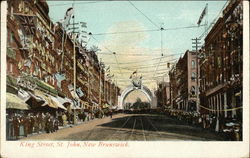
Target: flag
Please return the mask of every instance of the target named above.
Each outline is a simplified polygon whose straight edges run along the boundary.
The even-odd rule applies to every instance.
[[[200,25],[200,23],[201,23],[203,19],[206,14],[207,10],[207,4],[206,6],[202,12],[198,21],[197,24]]]
[[[80,87],[76,89],[76,92],[79,97],[85,96],[84,95],[84,94]]]
[[[63,23],[65,27],[68,27],[70,20],[73,16],[73,8],[71,7],[69,8],[68,8],[64,17]]]
[[[65,80],[66,79],[65,74],[56,73],[55,75],[54,75],[57,81],[57,86],[61,88],[61,81]]]
[[[24,66],[31,67],[31,65],[32,61],[28,59],[29,60],[25,60],[24,62]]]
[[[136,70],[132,73],[133,75],[137,73],[137,70]]]
[[[66,12],[65,17],[73,15],[73,7],[69,7],[71,8],[68,8]]]
[[[74,89],[73,85],[71,84],[69,84],[68,87],[69,91],[73,91]]]
[[[106,72],[109,73],[110,71],[110,67],[109,65],[106,69]]]
[[[19,19],[24,30],[27,35],[31,35],[31,34],[35,35],[36,31],[35,22],[35,16],[18,15],[18,19]]]
[[[167,63],[167,68],[170,68],[170,63]]]
[[[88,23],[84,22],[80,22],[81,26],[82,27],[88,28],[87,27],[86,23],[87,24]]]

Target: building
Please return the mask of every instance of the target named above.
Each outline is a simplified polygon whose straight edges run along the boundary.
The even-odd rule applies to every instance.
[[[176,109],[186,111],[195,111],[198,109],[197,106],[197,69],[198,71],[197,62],[197,56],[196,52],[191,51],[187,50],[184,55],[184,56],[180,58],[176,64],[172,68],[169,73],[170,81],[170,104],[172,109]]]
[[[158,87],[156,91],[157,103],[158,103],[157,106],[160,107],[166,107],[170,105],[170,86],[169,82],[160,82],[158,85]]]
[[[61,23],[53,23],[48,15],[49,8],[46,2],[41,0],[34,0],[26,1],[23,0],[19,1],[8,1],[8,6],[7,27],[8,31],[7,38],[7,92],[12,93],[19,97],[22,90],[30,99],[32,95],[34,99],[26,103],[38,106],[30,107],[39,111],[40,104],[36,101],[36,97],[42,98],[46,104],[47,110],[56,112],[60,109],[68,112],[72,109],[83,110],[92,110],[105,107],[103,105],[109,101],[113,106],[117,104],[119,89],[116,85],[112,84],[110,80],[105,80],[105,65],[99,61],[96,53],[83,47],[79,42],[74,40],[74,35],[71,33],[67,33]],[[108,85],[109,88],[104,88]],[[57,100],[54,102],[50,100]]]
[[[201,77],[200,82],[200,90],[201,110],[203,113],[207,113],[215,115],[218,117],[232,117],[240,119],[242,118],[242,89],[243,67],[243,22],[243,6],[241,0],[235,0],[229,2],[228,6],[223,10],[223,16],[219,18],[215,24],[208,34],[205,39],[205,46],[201,51],[202,57],[200,61],[200,73]]]

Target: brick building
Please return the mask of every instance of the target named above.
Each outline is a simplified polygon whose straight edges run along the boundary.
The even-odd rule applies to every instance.
[[[229,2],[228,6],[223,10],[223,16],[219,18],[205,39],[205,47],[200,51],[203,57],[200,61],[200,73],[201,77],[200,84],[200,90],[201,106],[204,107],[200,110],[204,113],[208,113],[216,115],[218,117],[236,117],[240,119],[242,116],[242,89],[243,67],[243,57],[242,59],[243,51],[243,6],[241,0],[235,0]]]
[[[94,109],[101,108],[106,103],[108,98],[113,98],[113,103],[115,106],[118,97],[114,91],[118,92],[118,87],[114,85],[110,87],[111,81],[106,81],[105,76],[104,65],[99,61],[95,52],[88,50],[76,41],[74,46],[73,33],[67,33],[61,23],[53,23],[48,16],[49,8],[46,2],[39,0],[32,0],[30,1],[8,1],[8,6],[7,27],[8,31],[7,40],[7,92],[10,92],[19,95],[20,89],[25,91],[29,96],[47,98],[48,107],[56,110],[60,109],[69,110],[72,108],[79,109]],[[75,45],[76,63],[76,94],[74,91],[74,47]],[[61,104],[54,104],[50,102],[51,98],[59,99]],[[30,104],[38,104],[35,99],[31,100]],[[64,103],[66,103],[71,106],[66,106]],[[104,88],[107,84],[109,88]],[[65,107],[72,107],[66,109]]]
[[[196,52],[191,51],[187,50],[184,55],[184,56],[180,58],[176,64],[172,68],[169,73],[170,81],[170,103],[173,109],[175,109],[187,111],[193,111],[197,110],[197,103],[196,105],[197,99],[197,57]]]

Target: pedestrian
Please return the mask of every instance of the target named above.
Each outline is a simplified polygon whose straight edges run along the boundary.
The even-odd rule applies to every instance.
[[[55,122],[54,117],[52,114],[50,117],[49,128],[51,133],[55,132]]]
[[[112,110],[110,110],[110,116],[112,119]]]
[[[42,130],[42,123],[43,121],[41,112],[40,114],[39,112],[37,118],[38,116],[38,129],[40,133]]]
[[[66,126],[67,122],[67,117],[65,113],[63,113],[62,118],[63,122],[63,126]]]
[[[24,117],[23,116],[19,116],[20,120],[19,132],[19,136],[24,136],[25,135],[24,132],[25,132],[24,129]]]
[[[46,133],[50,133],[50,115],[47,113],[45,120],[45,129]]]
[[[6,139],[8,140],[13,139],[13,117],[12,119],[11,114],[7,114],[6,123]]]
[[[24,118],[24,136],[27,137],[29,133],[30,122],[29,121],[29,116],[28,116]]]
[[[34,117],[34,133],[39,133],[39,126],[38,117],[37,113]]]
[[[59,122],[57,118],[55,116],[54,121],[54,131],[56,131],[60,128],[58,128],[59,124]]]
[[[19,135],[19,131],[20,121],[17,115],[15,115],[13,120],[14,134],[14,139],[18,139]]]
[[[41,124],[42,128],[41,131],[44,132],[45,130],[45,122],[46,118],[45,120],[46,115],[42,112],[41,116],[42,120]]]

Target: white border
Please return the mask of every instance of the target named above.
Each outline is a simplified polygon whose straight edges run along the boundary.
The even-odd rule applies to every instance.
[[[98,147],[92,148],[73,148],[69,149],[65,148],[20,148],[20,141],[8,142],[5,141],[5,110],[6,96],[5,92],[6,88],[6,32],[6,11],[7,5],[5,0],[1,4],[1,124],[1,156],[4,157],[77,157],[137,157],[187,157],[194,158],[214,157],[216,158],[221,157],[228,158],[249,157],[249,84],[249,14],[249,2],[244,0],[243,5],[244,16],[243,41],[244,44],[243,49],[243,75],[244,73],[243,82],[243,142],[212,142],[182,141],[178,142],[174,141],[138,142],[129,142],[129,147],[125,148],[102,148]],[[58,141],[63,143],[67,144],[67,141]],[[36,141],[26,141],[31,142],[37,143]],[[51,141],[42,141],[46,143]]]

